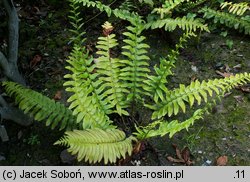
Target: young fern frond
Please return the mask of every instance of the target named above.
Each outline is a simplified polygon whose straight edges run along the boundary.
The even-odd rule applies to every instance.
[[[65,129],[70,129],[77,128],[76,119],[72,114],[72,111],[68,109],[62,104],[51,99],[37,92],[30,89],[28,89],[16,83],[6,81],[2,83],[5,88],[6,92],[10,97],[14,97],[15,99],[16,104],[18,104],[19,108],[24,111],[25,115],[28,112],[30,116],[34,117],[35,120],[38,121],[46,120],[46,126],[50,126],[53,130],[56,126],[60,126],[60,130]]]
[[[159,119],[165,116],[166,115],[170,116],[175,115],[179,113],[180,109],[185,113],[186,109],[186,104],[184,103],[188,103],[191,108],[196,100],[199,106],[200,104],[203,99],[206,103],[207,101],[208,95],[212,96],[214,92],[218,95],[223,94],[227,91],[237,86],[245,83],[250,80],[250,74],[248,73],[244,73],[240,74],[236,74],[235,76],[228,77],[223,79],[217,79],[206,81],[199,82],[197,79],[195,82],[191,82],[191,84],[187,87],[181,84],[179,88],[175,89],[172,91],[168,91],[162,102],[159,102],[152,106],[153,105],[145,105],[148,107],[154,110],[153,114],[152,115],[152,119]]]
[[[214,19],[214,23],[216,23],[218,22],[225,25],[230,28],[233,28],[240,31],[250,35],[250,22],[245,19],[243,18],[245,17],[239,18],[235,16],[235,15],[223,12],[216,11],[209,8],[203,8],[200,12],[204,13],[203,17],[209,19],[213,18]]]
[[[102,92],[101,97],[102,99],[107,101],[107,102],[112,105],[109,107],[115,107],[116,108],[116,112],[120,115],[124,114],[125,115],[129,115],[127,111],[123,109],[127,107],[125,100],[125,93],[128,93],[128,91],[122,83],[121,84],[120,77],[120,70],[123,65],[120,60],[116,58],[112,58],[110,54],[110,50],[114,47],[118,45],[117,41],[115,38],[115,34],[110,34],[112,35],[108,35],[105,37],[98,37],[99,41],[96,43],[99,45],[95,46],[100,50],[96,53],[100,56],[96,59],[97,63],[97,72],[99,75],[98,79],[102,81],[102,86],[100,87],[98,92]]]
[[[170,18],[161,19],[154,21],[148,22],[146,25],[147,30],[149,28],[153,29],[165,27],[163,28],[167,31],[172,31],[176,29],[176,27],[178,27],[183,30],[187,32],[194,32],[198,29],[200,29],[202,32],[203,30],[209,32],[207,25],[202,24],[198,19],[188,18],[186,18],[185,16],[181,18],[180,17],[174,18],[176,19]]]
[[[142,42],[145,40],[145,37],[140,35],[144,28],[144,25],[142,24],[138,21],[135,26],[128,26],[127,28],[128,32],[123,33],[126,37],[123,41],[126,45],[122,47],[123,51],[122,50],[122,55],[124,55],[126,59],[121,60],[121,63],[125,66],[122,70],[121,68],[121,73],[120,75],[122,80],[125,81],[125,87],[127,84],[128,90],[129,88],[128,100],[134,101],[137,100],[141,100],[141,95],[145,94],[143,90],[145,84],[142,82],[146,79],[147,75],[147,73],[151,71],[148,69],[149,63],[147,62],[150,58],[146,55],[147,53],[147,48],[149,48],[149,46],[145,43]]]
[[[179,52],[180,48],[184,48],[183,46],[185,45],[182,45],[188,41],[186,40],[192,36],[196,36],[195,34],[191,33],[186,33],[179,39],[179,43],[177,43],[175,49],[172,49],[170,53],[168,54],[167,59],[163,58],[160,59],[160,65],[158,66],[155,65],[154,68],[156,75],[150,75],[147,77],[149,78],[144,81],[147,85],[143,88],[149,92],[149,96],[151,96],[154,100],[157,103],[159,99],[164,100],[164,93],[168,92],[166,85],[168,82],[167,80],[168,76],[173,75],[172,71],[170,70],[175,66],[174,64],[176,61],[179,54]]]
[[[66,91],[74,93],[68,100],[68,102],[72,102],[68,108],[73,109],[73,115],[77,115],[77,123],[81,123],[84,129],[97,127],[102,128],[106,128],[110,127],[111,122],[107,114],[112,113],[111,106],[107,104],[107,101],[103,101],[100,95],[100,91],[98,90],[102,83],[102,80],[95,80],[98,75],[97,73],[93,73],[96,66],[94,63],[93,58],[89,56],[85,49],[77,45],[75,45],[73,50],[67,61],[70,65],[65,67],[73,73],[65,75],[65,78],[70,79],[64,83],[64,86],[67,86]]]
[[[246,2],[236,3],[228,2],[224,2],[220,5],[222,10],[223,9],[226,7],[228,8],[229,12],[240,16],[244,14],[248,9],[249,12],[250,8],[250,4]]]
[[[170,122],[169,122],[162,120],[158,120],[152,123],[147,126],[143,127],[137,127],[137,132],[133,134],[135,134],[137,138],[142,140],[148,138],[154,137],[157,136],[161,136],[161,137],[169,133],[169,137],[171,138],[174,134],[184,129],[188,130],[189,127],[194,124],[195,121],[203,118],[203,116],[206,111],[206,109],[199,109],[194,112],[193,116],[186,120],[182,122],[177,121],[179,120],[174,120]]]
[[[172,13],[172,10],[176,8],[177,6],[186,1],[189,2],[189,0],[168,0],[170,1],[165,1],[165,2],[162,6],[161,8],[154,8],[152,12],[152,13],[156,13],[155,12],[159,14],[160,14],[161,19],[162,19],[166,16],[164,15],[168,15]]]
[[[73,28],[68,30],[73,33],[73,37],[71,39],[75,44],[82,45],[85,41],[85,39],[83,37],[85,33],[86,32],[82,31],[83,24],[82,22],[82,18],[80,18],[80,10],[79,12],[80,7],[78,3],[77,3],[73,0],[69,0],[70,2],[70,6],[71,8],[69,18],[70,18],[70,22]]]
[[[115,163],[120,157],[125,158],[126,154],[131,155],[133,147],[132,146],[132,142],[137,140],[132,136],[126,138],[125,133],[121,131],[116,129],[112,129],[102,130],[98,128],[88,129],[82,131],[80,130],[68,131],[65,133],[65,137],[61,139],[54,144],[59,145],[69,146],[68,151],[73,155],[77,154],[78,161],[84,160],[92,163],[101,162],[102,159],[104,159],[104,164],[111,163]]]

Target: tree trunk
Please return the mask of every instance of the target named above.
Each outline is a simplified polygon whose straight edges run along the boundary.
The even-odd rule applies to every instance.
[[[3,0],[4,8],[6,9],[8,16],[8,26],[9,30],[8,41],[9,39],[8,46],[8,56],[5,56],[0,50],[0,65],[4,75],[8,79],[16,82],[20,84],[25,85],[25,81],[23,77],[20,73],[17,66],[18,54],[18,50],[19,28],[19,21],[16,9],[15,8],[12,0]],[[11,120],[21,125],[26,126],[30,125],[32,122],[32,120],[20,110],[14,107],[13,107],[5,101],[2,95],[0,95],[0,115],[1,119]]]

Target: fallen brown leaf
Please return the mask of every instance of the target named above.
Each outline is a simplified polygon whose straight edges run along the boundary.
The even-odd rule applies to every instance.
[[[54,96],[54,100],[60,100],[62,97],[62,92],[61,91],[57,91],[55,95]]]
[[[221,156],[217,158],[216,163],[217,166],[226,166],[228,161],[228,157],[224,155],[225,156]]]
[[[188,147],[185,147],[181,152],[175,144],[171,145],[175,148],[175,150],[177,158],[173,158],[172,156],[167,156],[167,159],[171,162],[178,163],[182,163],[186,165],[188,165],[188,166],[193,164],[193,161],[191,161],[190,156],[190,149],[189,151]]]
[[[216,73],[222,76],[223,77],[229,77],[233,75],[232,73],[225,72],[223,73],[217,70],[216,69]]]

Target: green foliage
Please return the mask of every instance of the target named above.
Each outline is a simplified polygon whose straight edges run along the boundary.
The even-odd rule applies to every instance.
[[[206,81],[199,82],[198,79],[194,82],[187,86],[180,84],[179,88],[177,88],[171,91],[166,91],[164,99],[163,97],[162,102],[159,102],[153,105],[149,105],[147,106],[154,110],[152,115],[152,119],[160,119],[167,114],[169,117],[173,115],[177,115],[181,109],[185,114],[186,110],[186,102],[191,108],[196,100],[198,105],[200,105],[203,99],[207,103],[208,95],[212,97],[214,92],[218,95],[224,94],[227,91],[231,89],[236,86],[243,84],[250,80],[250,74],[245,73],[243,74],[238,74],[234,76],[223,78],[225,79],[217,79]]]
[[[165,15],[170,15],[172,13],[173,9],[174,9],[179,5],[184,2],[189,2],[189,0],[168,0],[170,1],[165,1],[165,2],[162,6],[161,8],[154,8],[152,12],[152,13],[156,13],[155,12],[159,14],[160,14],[161,19],[163,19]]]
[[[159,67],[154,65],[155,75],[149,75],[144,81],[147,85],[143,86],[145,87],[143,88],[149,92],[149,96],[153,97],[154,101],[157,102],[158,102],[159,97],[162,101],[163,100],[165,99],[163,97],[164,93],[168,92],[166,85],[168,82],[167,80],[168,76],[173,75],[172,71],[171,70],[174,66],[179,54],[179,50],[183,47],[184,49],[183,44],[188,41],[186,40],[192,36],[195,36],[195,34],[191,33],[184,33],[182,37],[181,36],[178,44],[177,42],[175,49],[171,50],[171,51],[167,57],[165,60],[165,58],[161,58]]]
[[[167,134],[171,137],[176,133],[184,129],[188,129],[195,121],[201,119],[208,109],[209,100],[213,101],[215,97],[220,97],[229,90],[250,80],[250,73],[244,73],[222,79],[217,79],[205,81],[193,81],[187,86],[180,84],[179,88],[171,90],[167,87],[168,79],[172,72],[181,49],[189,37],[196,36],[193,32],[198,29],[208,31],[208,27],[199,20],[192,18],[178,18],[165,17],[167,11],[163,13],[165,18],[152,19],[147,22],[137,13],[119,9],[112,9],[99,1],[79,0],[70,0],[72,10],[70,16],[74,30],[73,49],[68,59],[66,69],[70,72],[64,76],[68,80],[63,84],[71,95],[68,100],[70,104],[68,109],[62,105],[36,92],[12,82],[3,82],[7,94],[14,97],[16,102],[25,113],[30,113],[37,121],[47,120],[46,124],[53,128],[58,125],[62,129],[66,128],[74,131],[66,131],[64,137],[58,140],[55,144],[68,146],[71,153],[76,154],[79,161],[84,159],[92,164],[104,160],[105,164],[114,162],[118,159],[132,154],[132,142],[156,136],[163,136]],[[84,34],[81,30],[83,26],[79,11],[82,5],[88,7],[94,7],[110,16],[114,16],[130,23],[123,34],[124,38],[122,42],[120,56],[114,57],[113,50],[119,45],[113,30],[113,26],[107,22],[103,25],[103,36],[98,37],[96,54],[94,58],[84,46]],[[173,31],[178,27],[185,31],[174,48],[167,57],[160,58],[159,65],[155,65],[152,71],[149,66],[150,59],[148,53],[149,45],[145,43],[146,36],[141,35],[146,28],[163,28],[168,31]],[[128,136],[122,131],[117,129],[110,117],[111,114],[116,113],[120,115],[122,121],[124,116],[134,115],[135,103],[139,103],[153,111],[150,122],[140,127],[140,123],[136,123],[136,129],[132,135]],[[191,117],[182,122],[168,118],[173,115],[177,115],[181,110],[185,113],[188,107],[193,108],[196,102],[199,106],[202,102],[207,103],[204,107],[195,111]],[[205,17],[212,17],[223,14],[218,19],[223,19],[222,23],[227,23],[230,18],[222,13],[214,12],[210,9],[204,8]],[[183,2],[178,0],[165,2],[164,8],[171,12],[175,7]],[[242,28],[246,31],[245,26],[236,25]]]
[[[204,118],[201,116],[203,116],[206,110],[207,109],[199,109],[194,112],[193,116],[186,120],[182,122],[181,122],[177,120],[172,120],[174,121],[169,122],[162,120],[157,120],[145,127],[136,127],[137,131],[138,132],[134,133],[138,139],[144,139],[153,137],[158,136],[163,136],[167,134],[169,134],[169,137],[171,137],[176,133],[184,129],[188,130],[189,127],[194,124],[195,121]]]
[[[66,91],[74,93],[68,100],[68,102],[71,102],[69,109],[73,109],[73,115],[77,115],[77,123],[82,123],[82,127],[85,129],[94,127],[107,128],[112,121],[110,121],[107,115],[111,113],[110,106],[106,102],[102,101],[100,94],[103,91],[98,89],[98,87],[103,82],[100,80],[95,80],[98,75],[97,73],[92,74],[96,67],[93,57],[89,56],[87,51],[79,46],[75,45],[73,50],[67,61],[70,65],[65,68],[69,70],[74,74],[68,74],[64,77],[71,80],[65,82],[63,86],[67,86]]]
[[[125,158],[127,152],[130,156],[132,152],[132,141],[136,141],[135,137],[131,136],[127,138],[124,132],[116,129],[112,129],[102,130],[98,128],[93,129],[69,131],[65,132],[65,137],[56,142],[55,144],[69,146],[68,152],[69,150],[73,155],[76,154],[79,161],[83,160],[85,157],[85,161],[90,161],[88,162],[93,163],[100,162],[103,158],[105,164],[109,163],[115,163],[117,159],[122,157]]]
[[[160,28],[165,27],[163,28],[167,31],[172,31],[176,29],[176,27],[178,27],[183,30],[187,32],[194,32],[198,29],[202,30],[202,31],[204,30],[208,32],[209,32],[207,25],[202,24],[198,19],[188,18],[185,16],[181,18],[180,17],[174,18],[176,19],[170,18],[160,19],[158,20],[149,22],[146,26],[146,28],[157,29],[155,28]]]
[[[250,4],[246,2],[236,3],[235,4],[231,2],[225,2],[221,3],[221,8],[224,9],[226,7],[228,7],[229,12],[234,14],[242,16],[240,15],[242,15],[248,10],[250,10]]]
[[[60,126],[60,129],[64,129],[66,128],[68,129],[77,128],[76,119],[72,114],[72,111],[66,108],[60,103],[53,100],[37,92],[30,89],[25,88],[17,83],[4,81],[6,82],[3,82],[3,86],[4,86],[7,94],[15,98],[15,102],[18,104],[20,109],[24,111],[24,113],[29,113],[29,115],[38,121],[46,120],[46,124],[47,126],[51,126],[52,129],[56,127],[56,126]]]
[[[149,48],[149,46],[145,43],[142,42],[145,40],[145,37],[140,35],[144,27],[139,21],[134,27],[130,26],[127,27],[128,32],[126,32],[122,33],[127,37],[123,40],[125,44],[126,45],[122,47],[123,51],[122,52],[126,59],[122,59],[120,62],[124,64],[124,68],[121,69],[121,80],[125,80],[125,84],[129,89],[130,94],[126,97],[130,100],[134,101],[138,99],[140,100],[141,98],[140,96],[144,93],[143,89],[146,85],[142,82],[146,79],[147,73],[151,71],[148,68],[149,65],[147,61],[150,59],[146,54],[147,54],[147,48]]]
[[[82,29],[83,26],[82,19],[80,16],[80,10],[79,12],[80,7],[79,4],[78,4],[72,0],[68,0],[70,1],[70,6],[71,8],[69,18],[70,18],[70,22],[73,28],[68,30],[71,31],[73,35],[72,38],[71,38],[74,43],[78,44],[82,44],[85,40],[83,37],[85,33]]]
[[[240,31],[240,32],[244,32],[246,34],[250,35],[250,21],[248,20],[244,17],[239,18],[232,14],[227,13],[218,11],[208,8],[203,8],[200,12],[204,13],[204,16],[202,17],[209,19],[213,18],[214,19],[214,23],[218,23],[226,25],[228,27],[233,28]]]

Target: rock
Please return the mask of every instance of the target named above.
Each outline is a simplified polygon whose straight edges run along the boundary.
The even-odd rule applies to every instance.
[[[7,159],[3,156],[1,155],[0,155],[0,161],[3,161]]]
[[[60,155],[60,156],[62,163],[67,164],[71,164],[75,161],[76,157],[75,155],[71,155],[67,150],[68,149],[66,149],[62,151]]]

